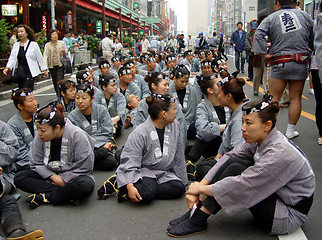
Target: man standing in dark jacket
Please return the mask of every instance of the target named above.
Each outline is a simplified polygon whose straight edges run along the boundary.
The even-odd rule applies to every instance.
[[[246,32],[242,29],[243,25],[240,21],[239,23],[238,21],[237,26],[238,29],[234,32],[233,33],[231,37],[231,46],[232,44],[235,50],[235,64],[237,71],[240,71],[240,69],[242,73],[244,73],[244,69],[246,54],[245,40],[246,36]],[[241,67],[240,64],[240,58],[241,60]]]

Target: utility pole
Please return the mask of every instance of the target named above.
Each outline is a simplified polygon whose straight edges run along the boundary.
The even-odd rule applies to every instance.
[[[102,35],[104,39],[106,36],[106,32],[105,27],[106,23],[105,8],[105,0],[100,0],[98,1],[102,3]]]
[[[55,9],[54,0],[50,0],[51,8],[51,29],[55,29]]]
[[[132,38],[132,13],[131,13],[126,14],[130,17],[130,38]]]
[[[75,33],[77,31],[76,24],[76,0],[72,0],[72,31]]]
[[[29,0],[24,0],[22,1],[23,9],[23,24],[29,26],[30,26],[29,15]]]

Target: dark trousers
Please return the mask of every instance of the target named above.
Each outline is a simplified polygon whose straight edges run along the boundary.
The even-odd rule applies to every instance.
[[[103,147],[98,148],[94,149],[95,160],[94,163],[94,169],[96,170],[111,171],[115,169],[117,165],[117,163],[116,159],[112,153],[107,149]]]
[[[189,127],[187,131],[187,139],[195,139],[196,137],[196,131],[195,122],[192,122]]]
[[[64,69],[63,67],[55,66],[54,67],[49,69],[52,79],[52,80],[56,94],[58,97],[60,94],[60,92],[58,88],[58,83],[57,85],[58,81],[65,79],[64,78]]]
[[[313,87],[314,89],[314,94],[316,101],[316,110],[315,108],[316,124],[319,132],[319,136],[322,137],[322,87],[320,81],[318,70],[311,70]]]
[[[150,202],[154,199],[161,199],[165,200],[178,198],[182,196],[185,192],[185,187],[181,181],[175,180],[169,181],[165,183],[161,184],[158,184],[156,179],[144,177],[143,178],[134,184],[134,186],[138,191],[142,199],[141,203],[146,203]],[[120,188],[120,193],[118,193],[122,195],[127,194],[127,189],[125,185],[124,187]]]
[[[249,77],[252,81],[253,77],[253,56],[254,55],[250,54],[248,56],[248,79]]]
[[[245,57],[246,53],[245,51],[240,51],[242,52],[235,51],[235,66],[238,71],[242,70],[243,72],[244,68],[245,61],[246,55]]]
[[[1,225],[6,235],[8,235],[13,231],[19,229],[25,230],[24,224],[22,222],[21,216],[17,202],[15,198],[10,195],[5,195],[1,197],[0,198],[0,211]]]
[[[32,92],[34,88],[34,83],[36,78],[32,78],[31,76],[27,76],[25,80],[21,82],[18,83],[18,87],[19,89],[24,88],[29,88]]]
[[[218,152],[219,147],[222,141],[222,137],[218,137],[208,142],[205,142],[197,138],[196,139],[192,148],[188,154],[189,160],[191,160],[193,163],[198,161],[202,155],[205,158],[210,158],[208,157],[216,156]]]
[[[274,217],[276,201],[277,197],[276,194],[273,194],[249,209],[252,214],[266,230],[270,231],[272,227]],[[245,160],[238,158],[231,158],[225,162],[217,172],[214,177],[210,184],[212,184],[225,178],[231,176],[235,176],[239,175],[246,169],[254,163],[254,162]],[[217,201],[212,197],[207,197],[202,203],[204,207],[212,213],[216,214],[221,208]]]
[[[79,200],[87,197],[92,193],[95,184],[93,179],[88,176],[77,176],[74,180],[63,187],[60,187],[52,184],[49,179],[43,179],[39,174],[34,171],[30,170],[26,170],[16,174],[14,180],[16,187],[26,192],[31,193],[45,193],[47,198],[53,205],[57,205],[67,203],[73,200]]]

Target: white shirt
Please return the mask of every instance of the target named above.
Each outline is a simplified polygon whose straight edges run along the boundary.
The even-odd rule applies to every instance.
[[[122,48],[123,48],[122,44],[120,43],[116,43],[118,44],[114,43],[113,46],[115,49],[115,51],[117,51],[121,49]]]
[[[102,41],[102,50],[105,51],[112,51],[113,45],[113,41],[107,37],[105,37]]]
[[[150,44],[148,40],[146,38],[143,42],[143,40],[141,41],[142,47],[142,52],[147,52],[150,47]]]

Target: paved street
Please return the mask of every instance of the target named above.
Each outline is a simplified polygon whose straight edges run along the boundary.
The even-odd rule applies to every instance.
[[[137,205],[130,202],[117,203],[116,198],[112,197],[104,201],[98,200],[96,191],[112,172],[96,172],[93,173],[96,181],[95,190],[89,199],[83,202],[77,207],[69,205],[61,206],[43,205],[34,210],[30,210],[25,202],[27,195],[18,190],[21,194],[19,204],[24,221],[28,230],[37,229],[42,229],[46,240],[66,239],[73,240],[91,239],[95,240],[102,239],[114,240],[119,239],[170,239],[166,234],[167,225],[170,220],[186,212],[185,198],[166,201],[156,200],[148,205]],[[322,179],[322,149],[317,143],[318,133],[313,119],[315,106],[314,96],[308,94],[308,82],[307,80],[303,94],[303,113],[297,127],[300,134],[294,141],[304,152],[310,160],[316,175],[317,187],[313,206],[309,214],[309,219],[302,228],[303,232],[299,231],[293,235],[284,237],[270,236],[265,232],[256,227],[256,222],[248,211],[233,217],[229,217],[223,212],[209,218],[207,232],[186,238],[188,239],[216,239],[220,240],[233,239],[296,239],[303,239],[318,240],[322,235],[321,223],[322,195],[320,183]],[[47,104],[54,96],[54,92],[51,86],[35,91],[35,95],[41,107]],[[1,100],[0,105],[0,119],[6,121],[17,111],[11,101]],[[277,128],[284,133],[286,129],[288,109],[281,109],[278,117]],[[130,130],[126,130],[117,141],[118,148],[124,145]],[[245,87],[245,92],[250,99],[254,99],[249,81]],[[230,73],[235,71],[230,57],[229,64]]]

